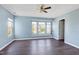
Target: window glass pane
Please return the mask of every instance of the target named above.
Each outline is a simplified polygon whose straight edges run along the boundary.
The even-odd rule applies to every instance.
[[[32,33],[35,34],[37,33],[37,22],[32,22]]]
[[[45,32],[45,22],[39,22],[38,25],[38,30],[39,34],[44,34]]]
[[[8,18],[8,35],[11,35],[13,30],[13,23],[12,19]]]
[[[51,34],[51,23],[49,22],[47,22],[47,32],[46,30],[47,34]]]

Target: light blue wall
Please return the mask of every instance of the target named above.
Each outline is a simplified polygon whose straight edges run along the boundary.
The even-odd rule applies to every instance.
[[[29,18],[23,17],[16,17],[15,20],[15,38],[24,38],[32,36],[31,35],[31,20]]]
[[[13,36],[8,37],[8,18],[14,19],[14,16],[6,10],[1,6],[0,7],[0,48],[1,48],[12,40],[13,40],[13,38],[14,34],[11,35]]]
[[[59,39],[59,20],[65,19],[65,42],[68,43],[72,44],[79,47],[79,9],[76,10],[71,12],[56,18],[55,19],[53,22],[53,30],[54,34],[53,32],[53,36],[55,39]]]
[[[52,23],[52,19],[50,18],[44,18],[36,17],[32,17],[20,16],[16,16],[15,19],[15,38],[31,38],[32,36],[32,21],[51,21]]]

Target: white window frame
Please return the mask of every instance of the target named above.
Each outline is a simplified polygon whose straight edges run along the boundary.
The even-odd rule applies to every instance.
[[[37,22],[37,34],[33,34],[32,32],[32,36],[37,36],[46,35],[51,35],[52,34],[52,22],[50,21],[31,21],[33,22]],[[38,29],[38,23],[40,22],[45,22],[45,34],[39,34]],[[51,24],[51,30],[50,28],[51,32],[50,34],[47,33],[47,32],[47,22],[50,22]]]

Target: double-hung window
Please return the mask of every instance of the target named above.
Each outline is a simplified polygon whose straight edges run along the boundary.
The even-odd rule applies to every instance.
[[[51,28],[51,22],[47,22],[46,25],[47,23],[46,28],[47,26],[46,30],[47,34],[51,34],[52,32],[51,33],[52,28],[51,30],[52,26]]]
[[[8,19],[8,35],[12,35],[13,29],[13,20],[9,18]]]
[[[38,34],[45,34],[45,22],[38,22]]]
[[[37,34],[37,22],[32,22],[32,32],[33,34]]]

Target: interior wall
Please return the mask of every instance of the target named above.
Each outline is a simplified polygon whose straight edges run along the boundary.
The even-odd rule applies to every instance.
[[[59,39],[59,20],[64,19],[65,19],[65,42],[68,43],[72,44],[79,47],[79,35],[78,37],[79,33],[79,9],[76,10],[61,16],[54,19],[53,24],[53,33],[54,31],[53,36],[55,39]]]
[[[0,7],[0,48],[1,48],[11,41],[12,41],[14,37],[14,33],[12,33],[12,35],[8,37],[8,18],[14,19],[14,16],[1,6]]]
[[[32,21],[51,21],[52,23],[52,19],[50,18],[46,18],[36,17],[32,17],[20,16],[16,16],[15,19],[15,37],[16,39],[25,38],[32,38],[33,37],[32,32]]]
[[[18,17],[20,16],[16,17],[15,18],[15,38],[24,38],[32,36],[31,35],[31,28],[32,30],[31,25],[31,20],[29,18],[23,17]]]
[[[53,39],[54,37],[57,41],[59,38],[59,34],[58,36],[59,32],[58,27],[59,29],[58,25],[59,27],[59,20],[54,19],[53,22],[52,26],[53,24],[53,31],[52,29],[53,35]]]

